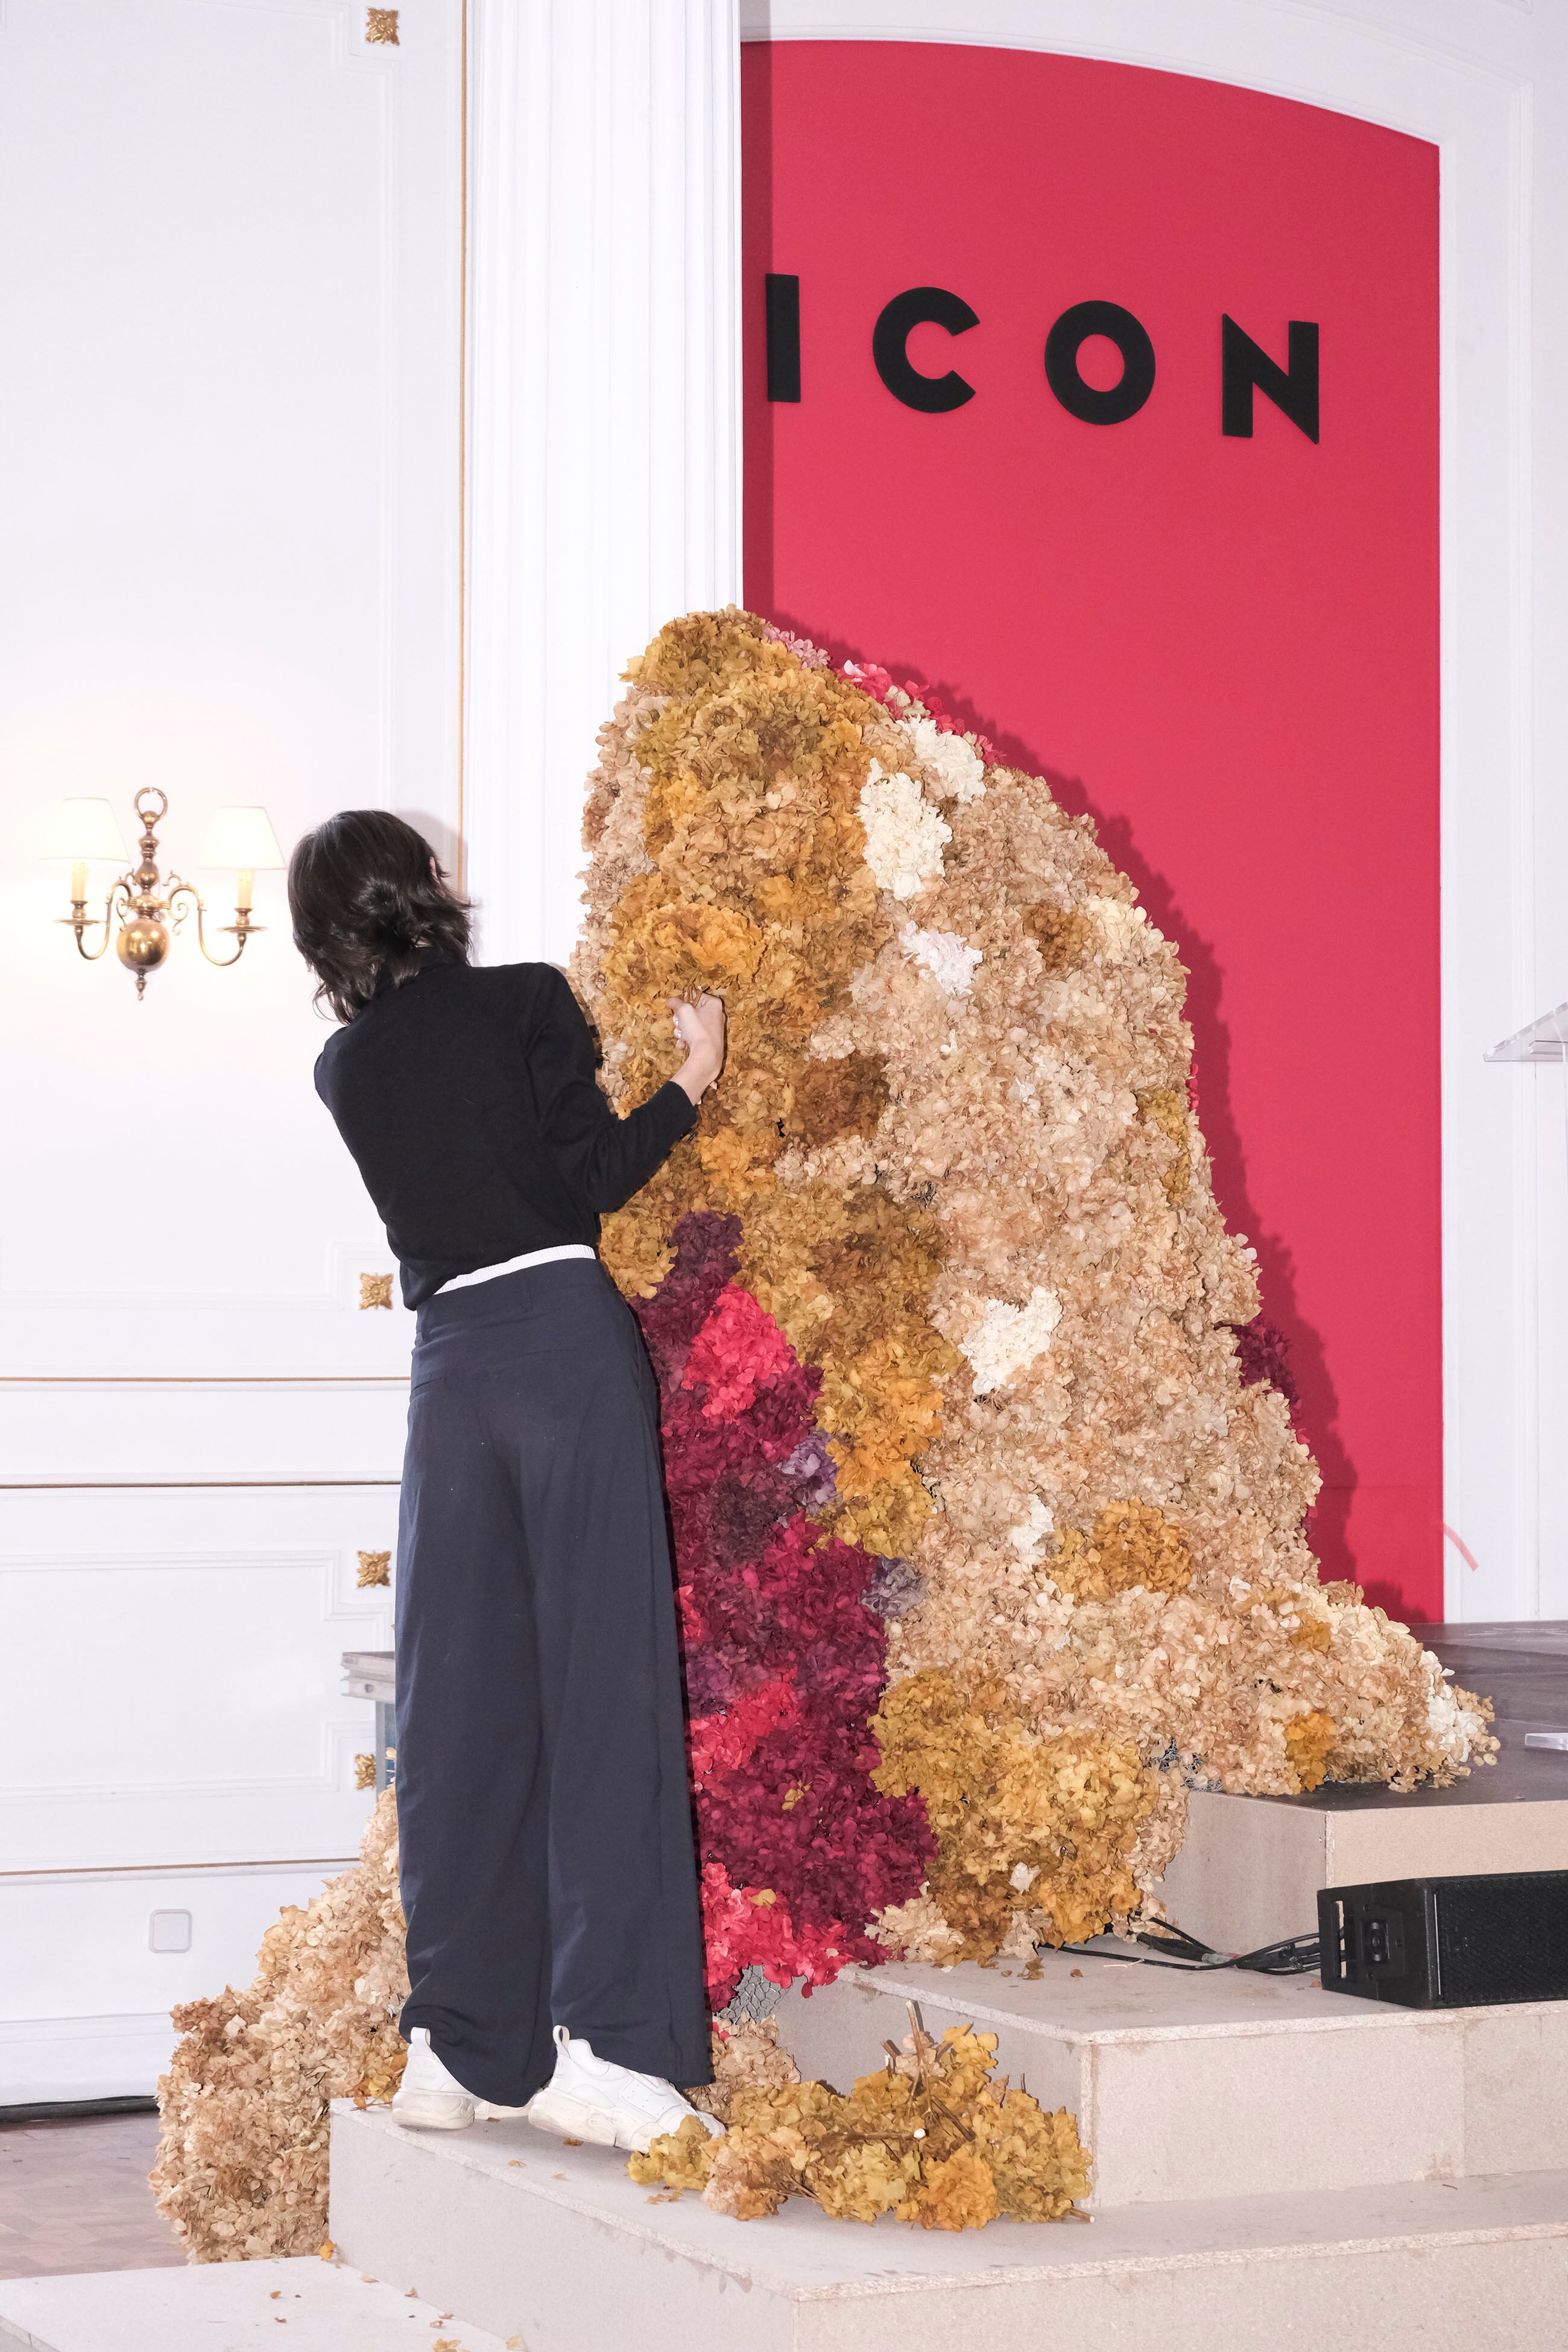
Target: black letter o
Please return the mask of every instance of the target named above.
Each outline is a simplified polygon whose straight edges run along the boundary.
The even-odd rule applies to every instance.
[[[917,323],[935,322],[955,336],[978,324],[977,314],[955,294],[939,288],[923,287],[909,289],[892,299],[880,312],[872,333],[872,353],[877,371],[885,386],[903,404],[920,412],[941,413],[957,408],[973,396],[973,388],[954,371],[934,379],[916,372],[907,357],[907,337]]]
[[[1149,336],[1140,321],[1123,307],[1100,299],[1077,303],[1062,313],[1050,330],[1045,347],[1045,366],[1049,386],[1061,406],[1084,422],[1110,425],[1131,418],[1147,401],[1155,379],[1155,356]],[[1100,390],[1086,383],[1078,371],[1078,352],[1084,340],[1100,334],[1113,341],[1121,352],[1124,369],[1120,382],[1110,389]]]

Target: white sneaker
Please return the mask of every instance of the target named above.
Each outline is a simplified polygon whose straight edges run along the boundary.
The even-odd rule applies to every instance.
[[[413,2028],[404,2075],[391,2104],[395,2119],[404,2127],[424,2129],[459,2129],[476,2121],[516,2116],[528,2112],[523,2108],[501,2106],[478,2099],[458,2083],[432,2049],[427,2028]]]
[[[721,2136],[724,2128],[718,2119],[694,2108],[669,2082],[624,2068],[595,2055],[589,2042],[558,2024],[553,2031],[558,2055],[552,2081],[534,2095],[524,2111],[528,2120],[542,2129],[592,2144],[646,2153],[655,2136],[675,2132],[688,2116],[696,2115],[710,2137]]]

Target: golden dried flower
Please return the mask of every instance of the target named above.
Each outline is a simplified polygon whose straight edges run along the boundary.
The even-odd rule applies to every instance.
[[[1157,1507],[1131,1503],[1112,1506],[1098,1516],[1091,1538],[1072,1528],[1064,1535],[1055,1556],[1047,1562],[1047,1572],[1060,1589],[1080,1600],[1100,1600],[1140,1587],[1148,1591],[1174,1592],[1185,1590],[1192,1580],[1192,1559],[1180,1531]]]
[[[1325,1777],[1326,1760],[1337,1739],[1336,1727],[1331,1717],[1315,1708],[1286,1724],[1284,1738],[1286,1751],[1303,1791],[1317,1788]]]
[[[1023,908],[1020,911],[1025,933],[1036,940],[1047,973],[1060,974],[1079,961],[1088,947],[1092,935],[1092,925],[1087,916],[1077,910],[1043,904]]]
[[[700,2188],[710,2208],[735,2219],[752,2220],[774,2214],[792,2194],[812,2199],[828,2218],[870,2222],[888,2211],[927,2229],[980,2228],[1002,2213],[1025,2221],[1062,2219],[1089,2190],[1089,2161],[1069,2113],[1045,2111],[1023,2090],[995,2080],[996,2036],[949,2027],[939,2044],[924,2032],[911,2006],[910,2034],[884,2068],[858,2079],[847,2095],[795,2073],[733,2086],[727,2101],[729,2129],[722,2139],[711,2139],[693,2117],[628,2161],[628,2174],[637,2183],[678,2193]]]

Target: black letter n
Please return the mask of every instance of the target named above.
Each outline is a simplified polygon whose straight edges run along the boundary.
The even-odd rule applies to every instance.
[[[1222,316],[1222,432],[1226,436],[1251,437],[1253,431],[1253,392],[1258,389],[1314,443],[1319,442],[1319,324],[1292,320],[1289,324],[1289,366],[1283,369],[1229,317]]]

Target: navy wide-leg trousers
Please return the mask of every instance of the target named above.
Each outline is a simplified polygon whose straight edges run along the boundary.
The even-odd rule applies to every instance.
[[[634,1318],[600,1264],[581,1258],[530,1267],[433,1298],[418,1311],[398,1550],[396,1785],[410,1987],[402,2030],[427,2026],[435,2051],[464,2088],[493,2104],[521,2105],[553,2071],[552,2024],[586,2038],[603,2058],[687,2085],[710,2078],[698,1889],[687,1779],[674,1598],[658,1453],[657,1387]]]

